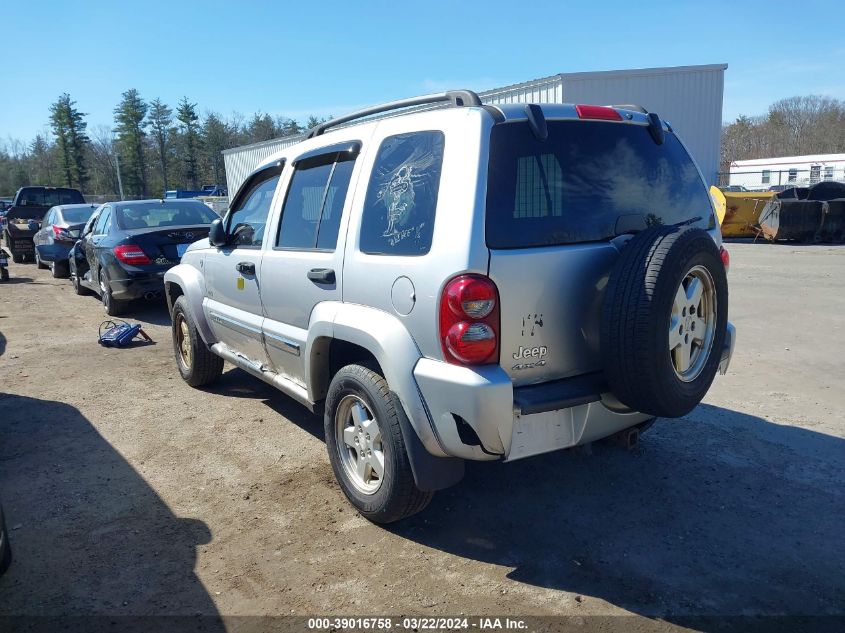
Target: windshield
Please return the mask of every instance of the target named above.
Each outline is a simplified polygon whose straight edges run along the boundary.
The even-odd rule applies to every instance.
[[[61,215],[64,221],[69,224],[76,224],[85,223],[90,217],[96,209],[96,207],[89,207],[91,206],[83,208],[69,209],[66,208],[61,211]]]
[[[74,189],[60,188],[26,187],[21,190],[20,195],[19,202],[34,206],[51,206],[71,204],[84,204],[84,200],[80,192]]]
[[[177,204],[155,203],[121,206],[115,209],[118,227],[122,229],[137,229],[176,226],[196,225],[209,224],[219,216],[203,203],[199,202],[188,202]]]
[[[617,222],[621,216],[640,216],[646,225],[672,224],[698,217],[693,226],[714,228],[715,220],[708,193],[692,160],[674,134],[667,133],[663,145],[656,145],[645,126],[579,120],[548,122],[548,140],[543,142],[536,139],[527,123],[499,124],[492,128],[488,177],[486,239],[489,248],[517,248],[608,240],[617,235]]]

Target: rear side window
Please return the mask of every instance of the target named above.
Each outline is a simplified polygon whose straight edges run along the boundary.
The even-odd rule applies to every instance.
[[[385,139],[379,149],[369,182],[362,219],[360,250],[365,253],[410,256],[427,254],[431,246],[444,149],[444,134],[439,131],[425,131],[392,136]]]
[[[518,248],[608,240],[617,235],[617,224],[622,216],[638,216],[642,219],[633,225],[667,225],[698,218],[692,225],[702,228],[714,228],[715,221],[708,193],[692,160],[673,133],[667,133],[663,145],[655,145],[645,126],[591,121],[554,121],[548,123],[549,138],[544,142],[537,141],[526,122],[496,125],[492,130],[488,173],[486,239],[489,248]],[[626,218],[618,226],[632,226],[631,218]]]
[[[286,196],[276,246],[280,248],[332,250],[336,249],[341,216],[349,185],[356,154],[347,152],[333,152],[298,162]]]
[[[111,215],[111,207],[106,207],[101,213],[98,218],[94,227],[93,232],[94,235],[103,235],[107,233]]]

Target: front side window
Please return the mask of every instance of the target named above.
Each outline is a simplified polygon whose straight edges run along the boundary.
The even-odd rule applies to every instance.
[[[280,248],[303,250],[335,250],[337,242],[340,221],[350,182],[355,155],[348,152],[332,152],[297,163],[285,200],[276,246]]]
[[[227,232],[233,245],[244,247],[260,247],[262,242],[267,223],[273,197],[280,178],[281,166],[271,168],[253,177],[247,186],[247,190],[243,194],[239,194],[234,207],[229,214],[227,224]]]
[[[834,175],[834,170],[833,166],[826,166],[824,172],[824,179],[827,180],[832,180]]]
[[[771,171],[769,170],[763,170],[762,173],[762,183],[765,184],[769,184],[770,182],[771,175]]]
[[[362,218],[360,249],[364,253],[409,256],[424,255],[430,250],[436,211],[445,141],[441,131],[422,131],[387,137],[379,148],[368,186]]]
[[[815,183],[819,182],[820,178],[821,170],[821,165],[815,165],[810,167],[810,182]]]
[[[788,174],[788,182],[796,182],[797,178],[797,169],[793,168],[794,169],[789,169]]]

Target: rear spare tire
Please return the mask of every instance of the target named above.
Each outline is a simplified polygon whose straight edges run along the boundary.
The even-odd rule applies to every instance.
[[[604,300],[601,329],[602,363],[611,391],[624,404],[636,411],[660,417],[679,417],[689,413],[703,398],[716,375],[727,326],[728,294],[726,272],[717,246],[706,230],[690,227],[659,226],[650,228],[636,235],[624,247],[610,276]]]

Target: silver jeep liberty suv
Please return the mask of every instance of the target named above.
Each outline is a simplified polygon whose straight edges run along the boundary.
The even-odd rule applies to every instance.
[[[177,366],[185,382],[199,388],[220,376],[224,360],[273,385],[314,412],[323,412],[328,456],[344,494],[365,517],[377,522],[392,522],[424,509],[436,490],[453,485],[463,477],[464,460],[512,460],[583,444],[621,432],[633,439],[658,416],[680,417],[696,407],[719,371],[727,370],[736,334],[728,321],[727,263],[714,208],[700,172],[669,124],[638,106],[547,105],[521,104],[483,106],[476,93],[460,90],[384,104],[329,121],[311,129],[306,140],[274,154],[243,183],[224,219],[215,221],[208,239],[195,243],[165,277]],[[352,121],[404,108],[411,110],[374,120]]]

